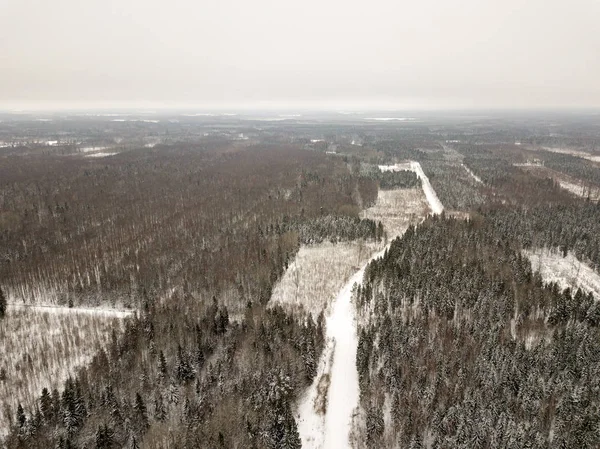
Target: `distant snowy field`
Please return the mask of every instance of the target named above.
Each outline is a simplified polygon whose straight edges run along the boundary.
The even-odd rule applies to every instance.
[[[600,162],[600,155],[594,155],[584,151],[575,150],[567,148],[543,147],[544,150],[557,153],[566,154],[574,156],[579,157],[595,162]]]

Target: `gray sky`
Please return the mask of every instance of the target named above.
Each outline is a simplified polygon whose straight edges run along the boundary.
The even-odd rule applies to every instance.
[[[170,107],[191,106],[207,108],[268,107],[291,108],[317,107],[341,108],[600,107],[600,0],[366,0],[35,0],[0,0],[0,108],[107,107]]]

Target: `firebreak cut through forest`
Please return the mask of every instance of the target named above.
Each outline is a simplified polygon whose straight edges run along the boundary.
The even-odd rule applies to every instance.
[[[264,117],[153,115],[149,117],[55,116],[2,115],[0,125],[0,437],[7,448],[392,448],[591,448],[600,447],[600,210],[596,194],[600,188],[600,126],[592,115],[539,115],[468,117],[420,116],[414,120],[374,121],[371,116],[330,114],[270,121]]]

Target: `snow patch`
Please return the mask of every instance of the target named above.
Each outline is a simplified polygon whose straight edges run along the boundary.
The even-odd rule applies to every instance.
[[[79,151],[84,153],[91,152],[102,151],[110,148],[106,146],[91,146],[89,147],[84,147],[79,149]]]
[[[465,165],[463,164],[461,164],[470,176],[477,182],[481,184],[483,184],[483,182],[480,177],[479,177],[469,168]]]
[[[580,288],[588,293],[590,292],[594,294],[595,298],[600,299],[600,275],[595,270],[585,263],[581,261],[573,254],[569,252],[565,258],[558,251],[545,249],[524,250],[523,254],[528,257],[531,262],[533,271],[538,271],[546,283],[555,282],[563,289],[569,288],[574,289]]]
[[[125,318],[131,316],[134,312],[131,310],[98,307],[94,308],[90,307],[72,307],[48,305],[35,305],[16,303],[8,303],[8,310],[26,310],[42,312],[54,314],[84,314],[108,317]]]
[[[113,156],[118,154],[120,153],[114,152],[99,152],[97,153],[88,154],[84,157],[95,158],[99,158]]]

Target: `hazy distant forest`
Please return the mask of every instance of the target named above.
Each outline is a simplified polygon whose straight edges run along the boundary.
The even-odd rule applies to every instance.
[[[372,261],[352,293],[358,338],[355,363],[360,393],[351,443],[355,448],[600,448],[600,305],[594,292],[579,284],[579,270],[563,285],[558,277],[545,280],[528,258],[527,251],[573,258],[597,275],[600,271],[600,207],[594,194],[600,187],[600,126],[587,118],[526,116],[504,120],[422,118],[413,122],[367,124],[353,119],[264,123],[225,118],[113,123],[95,119],[37,122],[5,117],[0,128],[0,344],[0,425],[6,448],[301,448],[297,405],[310,385],[319,380],[320,360],[327,346],[326,309],[293,313],[269,300],[302,246],[354,244],[361,252],[390,243],[382,257]],[[391,242],[385,222],[364,215],[388,191],[421,191],[421,179],[413,171],[382,171],[377,166],[418,161],[446,211],[427,216]],[[52,336],[62,349],[42,357],[31,352]],[[60,317],[49,318],[35,307],[61,311]],[[10,335],[32,341],[27,346],[14,343]]]

